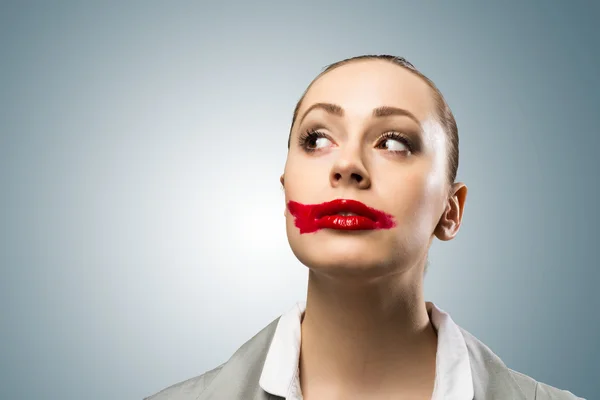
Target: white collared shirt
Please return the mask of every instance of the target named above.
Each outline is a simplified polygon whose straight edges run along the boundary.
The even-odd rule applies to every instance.
[[[432,303],[426,302],[427,308],[432,325],[437,331],[438,343],[436,357],[435,383],[432,400],[473,400],[474,391],[468,352],[465,341],[459,328],[447,313],[440,309]],[[282,397],[288,400],[303,400],[299,380],[299,365],[301,334],[301,321],[306,306],[306,302],[299,302],[289,311],[281,316],[268,352],[259,382],[262,389],[271,394]]]

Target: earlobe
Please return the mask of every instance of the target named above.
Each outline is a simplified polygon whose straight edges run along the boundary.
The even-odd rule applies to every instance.
[[[454,183],[452,190],[452,194],[448,199],[444,212],[441,217],[435,230],[434,233],[439,240],[446,241],[453,239],[458,233],[462,220],[467,192],[467,187],[462,183]]]

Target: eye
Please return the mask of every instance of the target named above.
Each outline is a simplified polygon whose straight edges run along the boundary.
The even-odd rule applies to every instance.
[[[375,148],[382,148],[391,152],[398,153],[406,152],[407,153],[411,153],[412,151],[410,143],[407,138],[403,135],[399,133],[395,132],[385,132],[380,138]]]
[[[308,152],[313,152],[317,150],[321,150],[331,146],[334,144],[325,133],[318,131],[314,130],[310,130],[301,135],[299,139],[300,144],[303,149]]]

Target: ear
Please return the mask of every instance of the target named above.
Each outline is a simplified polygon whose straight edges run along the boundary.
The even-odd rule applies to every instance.
[[[285,186],[284,183],[284,176],[283,173],[280,177],[280,182],[282,186],[282,190],[283,190]],[[284,208],[284,214],[283,212],[284,217],[286,217],[287,207],[286,205]]]
[[[446,241],[453,239],[458,233],[462,220],[467,193],[467,186],[461,182],[453,184],[450,196],[447,201],[445,209],[435,229],[434,233],[439,240]]]

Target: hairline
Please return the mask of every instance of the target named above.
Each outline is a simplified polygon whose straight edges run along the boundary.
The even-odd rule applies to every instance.
[[[440,96],[439,90],[432,81],[413,67],[401,65],[393,61],[380,58],[367,58],[370,56],[358,56],[363,57],[339,61],[328,66],[312,80],[300,98],[294,111],[293,120],[290,129],[290,135],[292,131],[300,109],[308,92],[314,84],[326,74],[338,68],[351,63],[355,63],[373,61],[387,62],[410,72],[422,79],[426,83],[430,90],[435,103],[434,106],[435,110],[434,115],[436,119],[441,123],[439,113],[440,104],[437,102],[443,102],[443,100]]]

